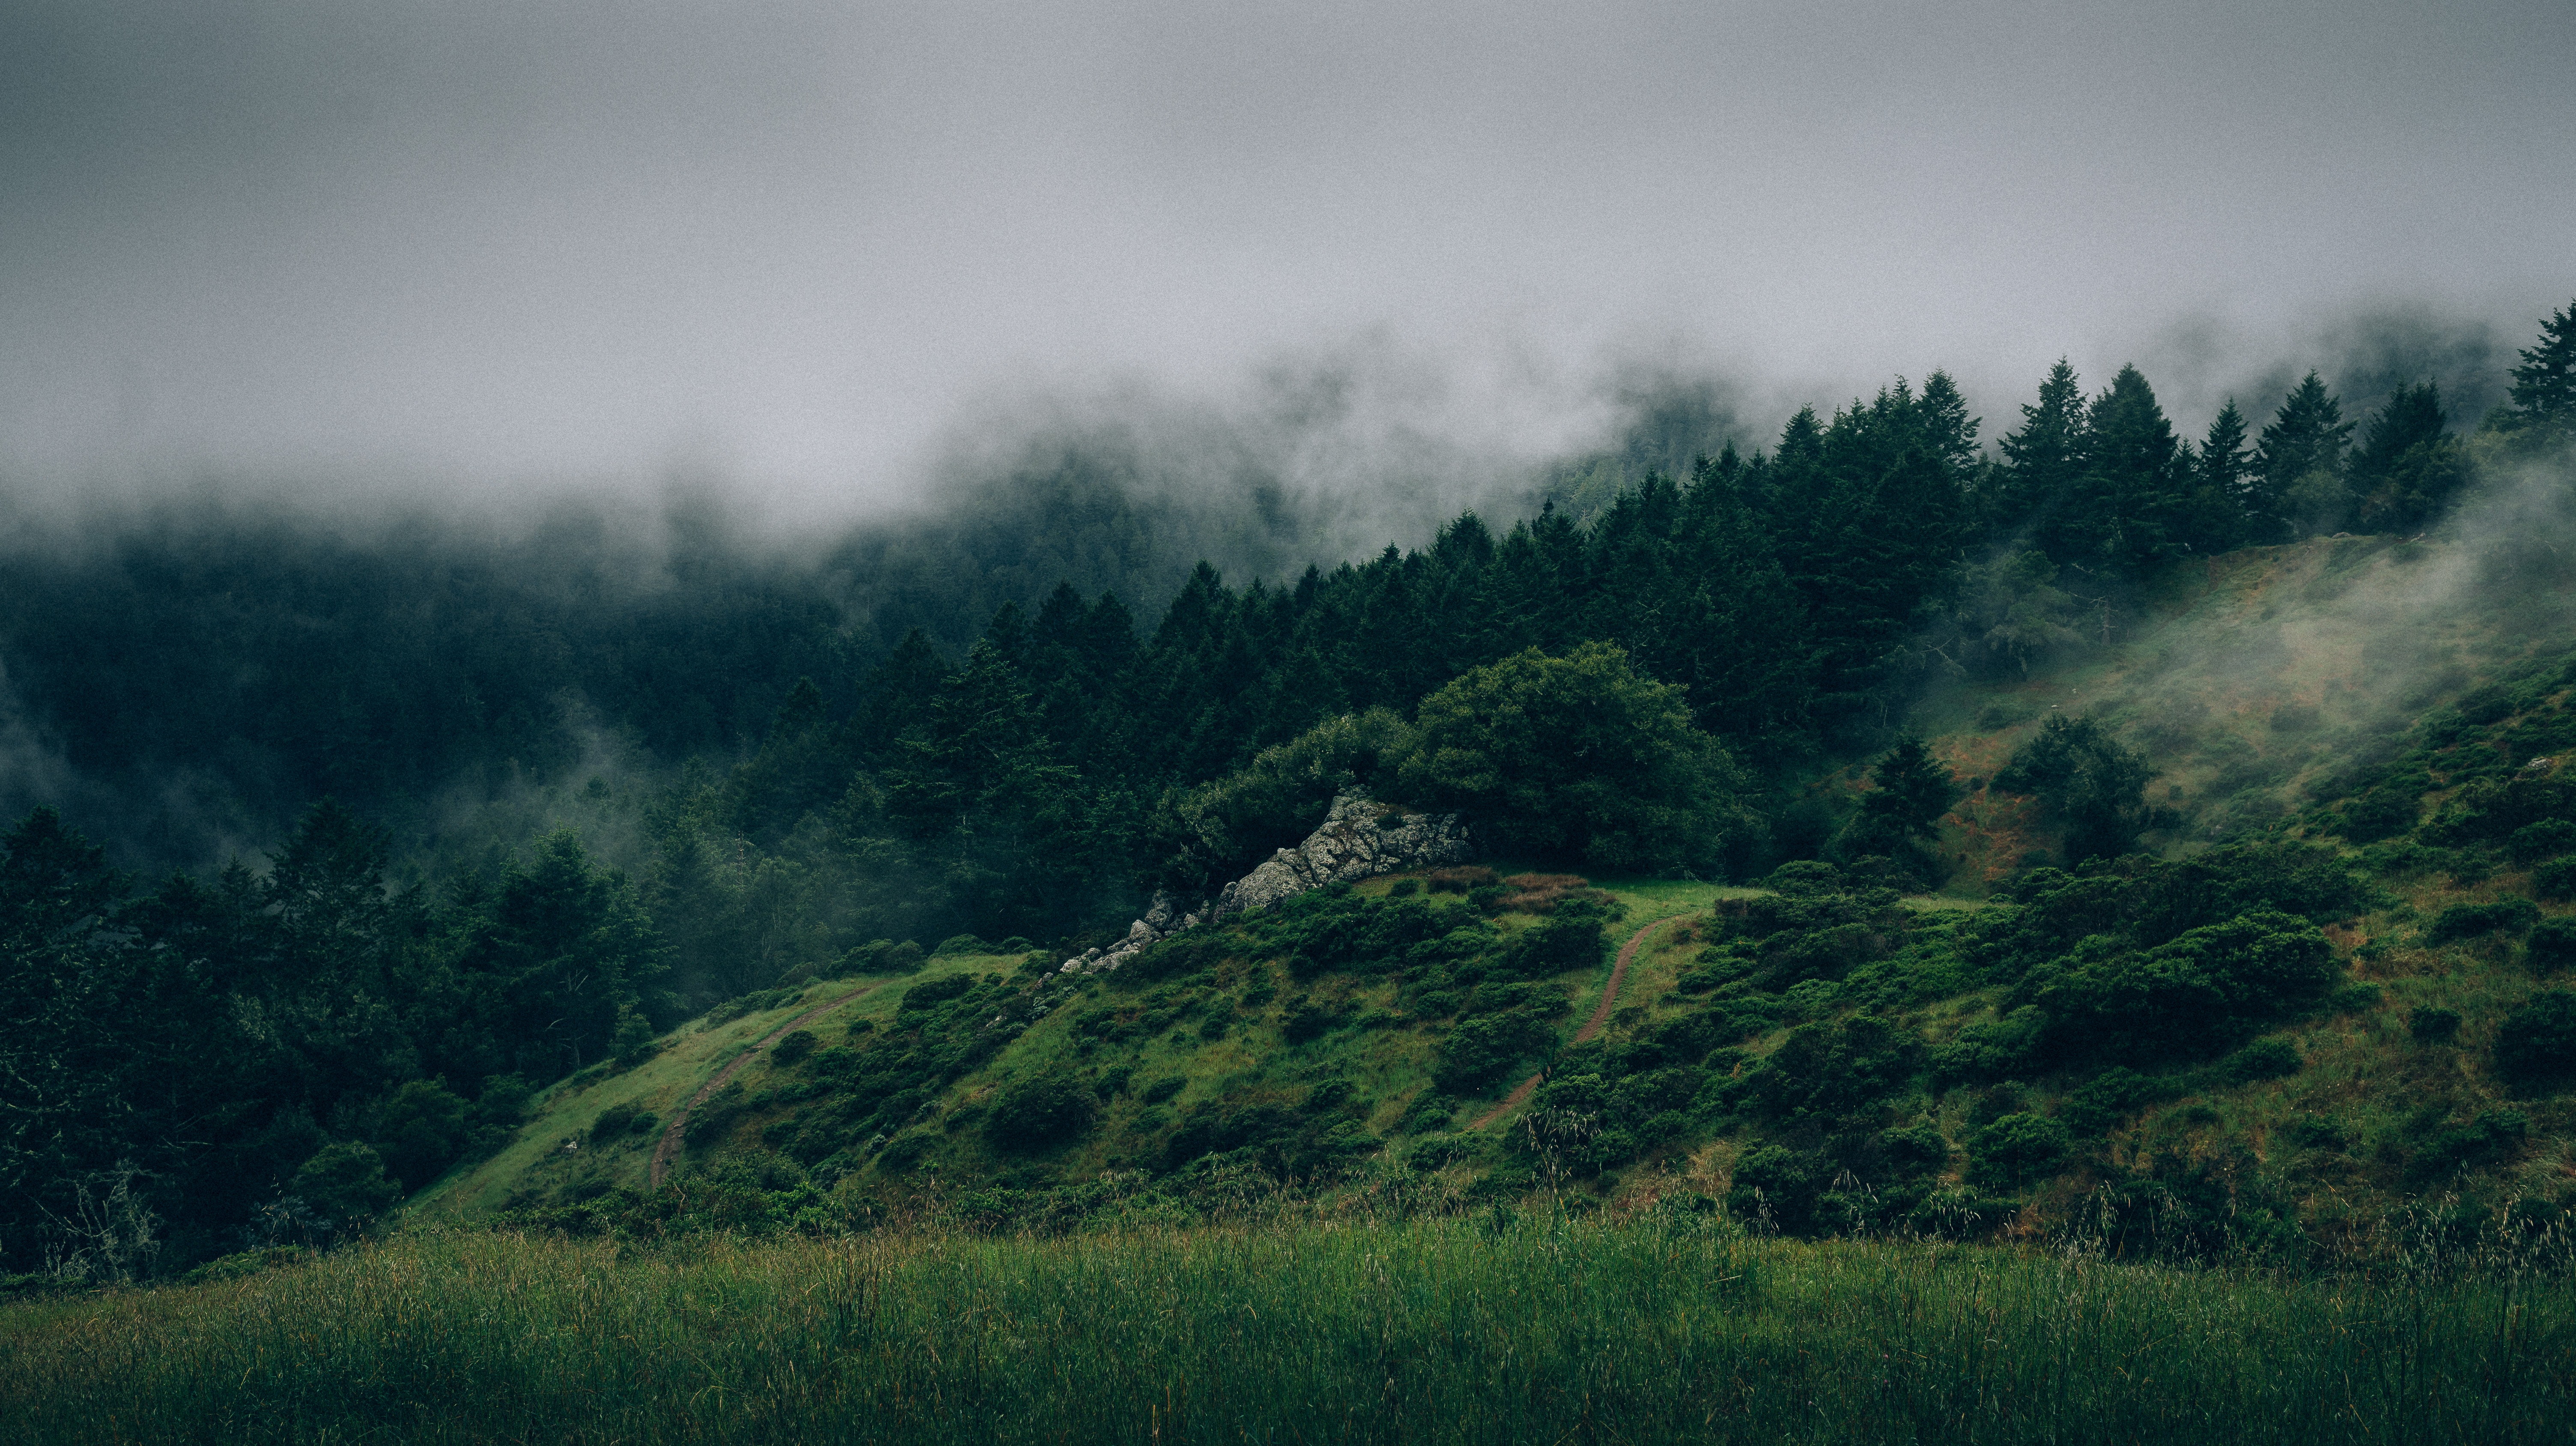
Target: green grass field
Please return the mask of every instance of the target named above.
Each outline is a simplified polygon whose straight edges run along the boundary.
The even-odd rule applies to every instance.
[[[1702,1216],[1656,1212],[1619,1222],[1542,1212],[1399,1222],[1290,1217],[1239,1227],[1127,1231],[1052,1239],[895,1234],[637,1247],[449,1230],[421,1231],[224,1284],[125,1290],[0,1307],[0,1420],[23,1442],[1476,1442],[2561,1442],[2576,1436],[2576,1291],[2507,1269],[2436,1281],[2292,1280],[2109,1264],[2079,1256],[1904,1244],[1753,1242]]]

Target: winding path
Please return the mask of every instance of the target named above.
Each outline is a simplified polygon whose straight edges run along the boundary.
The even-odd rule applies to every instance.
[[[1626,974],[1635,955],[1649,934],[1676,915],[1649,922],[1634,934],[1620,950],[1599,1002],[1591,1016],[1577,1032],[1572,1043],[1581,1044],[1597,1036],[1605,1026],[1613,1010]],[[1505,1114],[1525,1104],[1545,1077],[1544,1070],[1530,1075],[1502,1101],[1468,1126],[1469,1131],[1481,1130]]]
[[[650,1186],[658,1187],[681,1146],[690,1112],[764,1049],[808,1021],[874,991],[880,985],[874,982],[793,1016],[742,1051],[700,1087],[674,1115],[657,1144],[650,1165]]]

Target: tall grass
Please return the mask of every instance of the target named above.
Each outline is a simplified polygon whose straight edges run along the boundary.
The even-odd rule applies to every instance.
[[[2564,1285],[2497,1276],[2408,1284],[2354,1278],[2301,1282],[1980,1248],[1755,1241],[1691,1219],[1448,1219],[1281,1229],[1172,1229],[1050,1239],[894,1234],[653,1247],[470,1233],[418,1233],[227,1284],[109,1293],[0,1311],[0,1419],[12,1441],[1076,1442],[1091,1441],[2543,1442],[2576,1438],[2576,1300]]]

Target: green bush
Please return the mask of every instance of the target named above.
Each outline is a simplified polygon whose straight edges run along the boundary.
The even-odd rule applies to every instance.
[[[2294,1045],[2287,1040],[2275,1037],[2257,1040],[2232,1054],[2221,1065],[2222,1074],[2232,1083],[2243,1084],[2293,1076],[2304,1066],[2304,1060]]]
[[[809,1030],[797,1029],[781,1037],[771,1048],[773,1059],[781,1067],[792,1067],[811,1055],[818,1045],[817,1037]]]
[[[1479,1094],[1517,1063],[1532,1060],[1555,1046],[1556,1034],[1535,1011],[1518,1009],[1461,1020],[1440,1043],[1433,1073],[1434,1086],[1444,1094],[1463,1096]]]
[[[1079,1137],[1093,1125],[1097,1107],[1095,1096],[1076,1081],[1060,1074],[1045,1074],[1022,1080],[1002,1091],[984,1121],[984,1136],[999,1150],[1022,1152],[1040,1150]]]
[[[2069,1130],[2056,1119],[2027,1113],[2007,1114],[1975,1132],[1967,1143],[1971,1159],[1968,1180],[1981,1188],[2010,1190],[2056,1173],[2065,1163],[2070,1150]]]
[[[2407,1174],[2415,1185],[2437,1184],[2462,1170],[2475,1169],[2505,1161],[2518,1151],[2528,1132],[2528,1119],[2516,1110],[2497,1109],[2481,1112],[2471,1123],[2439,1131],[2408,1159]]]
[[[1610,954],[1610,944],[1596,916],[1580,912],[1572,917],[1547,919],[1523,931],[1505,947],[1500,963],[1505,972],[1525,978],[1544,978],[1572,970],[1598,968]]]
[[[2552,972],[2576,963],[2576,917],[2557,917],[2543,920],[2533,928],[2526,941],[2527,958],[2533,967],[2543,973]]]
[[[382,1214],[402,1198],[402,1187],[388,1177],[378,1153],[364,1143],[342,1142],[326,1146],[296,1170],[289,1192],[300,1199],[317,1216],[339,1229],[355,1229]]]
[[[2507,854],[2517,864],[2530,864],[2576,851],[2576,823],[2563,818],[2541,820],[2518,828],[2507,839]]]
[[[1815,1227],[1817,1207],[1832,1172],[1823,1157],[1773,1144],[1754,1149],[1736,1162],[1727,1201],[1729,1213],[1742,1222],[1765,1221],[1786,1234],[1807,1234]]]
[[[914,986],[905,991],[898,1003],[898,1012],[922,1011],[963,996],[975,984],[972,976],[961,973]]]
[[[2508,1016],[2499,1027],[2492,1052],[2498,1074],[2519,1090],[2537,1092],[2564,1084],[2576,1076],[2576,993],[2549,991],[2538,994]]]
[[[2456,1010],[2430,1006],[2418,1006],[2410,1011],[2408,1023],[2410,1035],[2419,1044],[2430,1045],[2447,1043],[2455,1039],[2464,1017]]]
[[[468,1103],[445,1087],[444,1081],[412,1080],[399,1087],[380,1109],[372,1135],[378,1152],[392,1176],[408,1191],[426,1187],[459,1157],[473,1132]]]
[[[2576,857],[2555,860],[2542,864],[2532,871],[2532,885],[2534,892],[2542,898],[2557,901],[2576,899]]]
[[[626,1101],[604,1108],[595,1118],[588,1132],[588,1139],[595,1145],[610,1143],[629,1134],[636,1120],[642,1112],[636,1102]]]
[[[2532,927],[2541,918],[2538,906],[2528,899],[2510,896],[2490,902],[2457,904],[2443,909],[2426,932],[2427,943],[2439,944],[2498,933],[2519,933]]]
[[[1997,1019],[1970,1024],[1954,1039],[1929,1051],[1934,1074],[1946,1081],[1986,1081],[2007,1078],[2023,1073],[2034,1058],[2049,1022],[2047,1016],[2035,1006],[2024,1005]]]
[[[2355,844],[2370,844],[2403,835],[2415,827],[2420,813],[2421,791],[2415,788],[2382,786],[2372,789],[2343,805],[2336,827],[2338,832]]]
[[[2166,1085],[2124,1066],[2114,1066],[2068,1093],[2057,1114],[2073,1136],[2085,1137],[2096,1136],[2127,1115],[2168,1092]]]
[[[2336,974],[2332,947],[2319,929],[2303,920],[2268,907],[2195,929],[2149,951],[2119,949],[2115,940],[2087,940],[2087,948],[2032,977],[2025,990],[2050,1017],[2052,1042],[2069,1057],[2093,1056],[2141,1062],[2208,1052],[2324,997]]]

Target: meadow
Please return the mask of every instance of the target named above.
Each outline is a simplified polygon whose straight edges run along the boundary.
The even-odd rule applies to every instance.
[[[2543,1442],[2576,1440],[2576,1290],[2526,1258],[2440,1271],[2297,1277],[2121,1264],[2076,1250],[1752,1239],[1715,1214],[1660,1209],[1617,1220],[1555,1211],[1114,1230],[1049,1238],[924,1231],[747,1240],[717,1235],[654,1245],[426,1227],[236,1279],[31,1300],[0,1307],[0,1415],[15,1442],[576,1442],[1591,1442]]]

